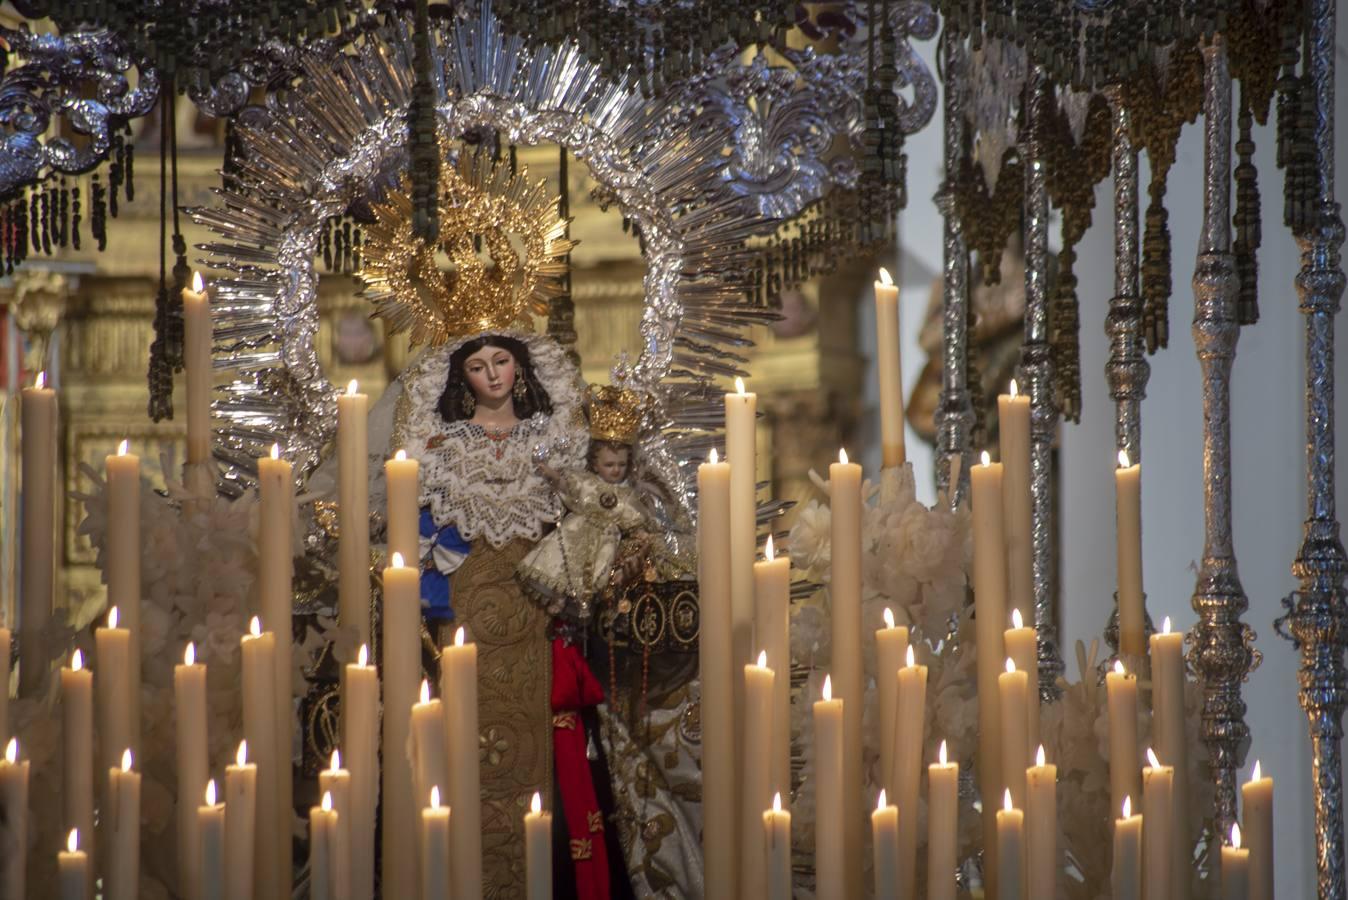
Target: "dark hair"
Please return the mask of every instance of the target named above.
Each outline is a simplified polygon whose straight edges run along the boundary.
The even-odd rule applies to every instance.
[[[550,398],[534,371],[527,346],[520,340],[502,335],[484,335],[465,342],[450,357],[446,385],[438,403],[438,410],[446,423],[470,418],[463,410],[464,397],[471,395],[471,389],[467,383],[464,372],[467,359],[485,347],[497,347],[510,353],[514,359],[517,371],[525,382],[524,398],[512,398],[515,414],[521,421],[541,412],[549,415],[553,410]]]

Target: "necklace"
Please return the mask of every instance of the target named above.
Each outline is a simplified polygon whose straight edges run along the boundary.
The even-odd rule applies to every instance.
[[[500,428],[483,425],[478,425],[485,437],[495,445],[493,449],[495,459],[500,460],[503,456],[506,442],[514,432],[514,426]]]

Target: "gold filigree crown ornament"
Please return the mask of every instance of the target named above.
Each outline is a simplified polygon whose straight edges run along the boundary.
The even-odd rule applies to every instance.
[[[438,243],[429,245],[414,234],[407,178],[373,209],[376,222],[366,227],[360,279],[378,317],[385,319],[391,333],[410,332],[410,344],[439,346],[456,337],[496,330],[532,330],[531,314],[547,315],[549,300],[565,294],[569,253],[576,244],[566,236],[569,219],[559,216],[557,198],[548,191],[545,180],[530,183],[524,167],[512,174],[508,165],[495,163],[488,155],[460,151],[457,162],[441,166]]]
[[[592,439],[610,441],[630,445],[636,443],[642,420],[648,408],[647,398],[639,391],[607,385],[590,385],[590,435]]]

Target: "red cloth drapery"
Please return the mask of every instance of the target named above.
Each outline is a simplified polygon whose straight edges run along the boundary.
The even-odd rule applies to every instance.
[[[579,900],[610,900],[610,883],[603,815],[599,807],[586,750],[587,737],[579,712],[604,700],[602,687],[589,668],[578,647],[568,644],[562,638],[553,638],[551,703],[554,714],[554,752],[557,777],[567,829]]]

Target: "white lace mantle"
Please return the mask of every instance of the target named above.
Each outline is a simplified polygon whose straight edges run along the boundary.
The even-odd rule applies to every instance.
[[[421,503],[429,507],[433,520],[440,526],[453,524],[467,541],[482,538],[497,548],[518,537],[537,542],[550,524],[557,522],[565,511],[555,492],[536,470],[536,461],[545,458],[552,467],[563,470],[583,467],[587,444],[578,374],[557,342],[543,336],[514,334],[529,347],[532,367],[553,403],[552,415],[539,414],[519,423],[507,438],[491,440],[481,427],[464,421],[446,423],[436,409],[446,381],[448,361],[458,342],[427,353],[401,376],[409,405],[400,429],[408,454],[420,461]]]

